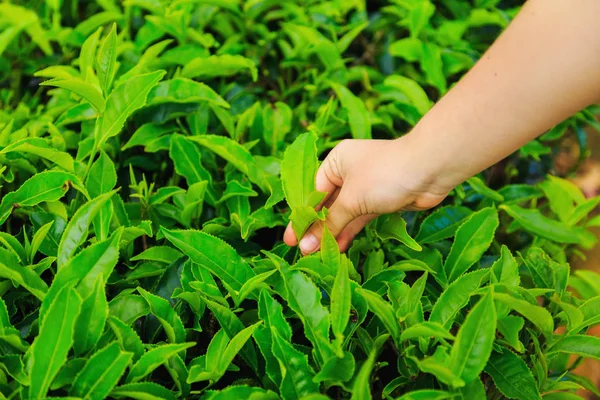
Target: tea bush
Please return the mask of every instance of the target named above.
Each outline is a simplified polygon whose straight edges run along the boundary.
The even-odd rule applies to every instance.
[[[324,215],[313,208],[322,199],[313,182],[319,159],[343,138],[393,138],[406,133],[476,60],[518,11],[519,2],[492,0],[459,1],[269,0],[97,0],[33,1],[0,3],[0,389],[0,398],[266,399],[377,398],[426,399],[576,399],[575,391],[584,388],[599,395],[594,383],[572,372],[584,357],[600,359],[600,339],[585,334],[589,327],[600,322],[600,280],[592,272],[570,272],[568,260],[596,243],[590,227],[600,225],[600,219],[588,217],[600,198],[586,199],[572,183],[550,175],[552,154],[566,131],[574,131],[585,149],[583,126],[595,123],[593,110],[583,110],[489,171],[458,186],[441,206],[429,212],[385,215],[372,222],[343,255],[331,235],[325,234],[319,254],[303,257],[280,241],[290,217],[298,234]]]

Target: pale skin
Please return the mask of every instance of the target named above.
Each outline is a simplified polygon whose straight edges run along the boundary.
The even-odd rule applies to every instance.
[[[600,0],[529,0],[514,20],[472,69],[429,111],[409,134],[394,140],[344,140],[333,149],[319,168],[316,179],[316,188],[329,194],[322,205],[330,209],[325,223],[336,238],[342,251],[347,250],[356,234],[369,222],[379,215],[405,210],[426,210],[439,204],[455,186],[504,158],[551,127],[582,109],[600,101]],[[284,242],[291,246],[299,245],[303,255],[319,250],[323,223],[314,223],[299,243],[289,225],[284,235]]]

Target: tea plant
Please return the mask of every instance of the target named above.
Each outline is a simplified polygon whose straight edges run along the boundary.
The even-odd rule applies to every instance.
[[[600,359],[600,339],[586,335],[587,329],[600,321],[600,282],[593,272],[570,272],[568,261],[596,243],[588,228],[600,225],[600,218],[589,216],[600,198],[586,199],[570,181],[548,175],[551,153],[567,130],[595,124],[593,110],[582,111],[504,161],[494,179],[486,173],[468,180],[431,212],[384,215],[372,222],[344,255],[326,230],[319,253],[305,257],[280,241],[289,220],[298,236],[327,212],[314,210],[325,194],[315,191],[314,177],[321,157],[343,138],[393,138],[406,133],[474,62],[518,11],[499,1],[392,1],[388,2],[232,0],[50,1],[0,4],[0,394],[2,398],[262,399],[377,398],[426,399],[576,399],[579,388],[600,395],[592,382],[572,372],[584,357]]]

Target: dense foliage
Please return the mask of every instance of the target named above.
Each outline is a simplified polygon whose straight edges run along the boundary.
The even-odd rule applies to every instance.
[[[389,2],[356,0],[129,0],[0,2],[0,398],[262,399],[379,398],[426,399],[577,399],[573,392],[582,388],[599,393],[591,382],[571,372],[584,356],[600,359],[600,339],[586,335],[587,328],[600,322],[600,280],[590,272],[570,273],[568,260],[596,243],[588,227],[600,225],[600,219],[588,217],[600,198],[586,199],[572,183],[549,175],[552,153],[567,130],[574,131],[584,147],[583,126],[595,123],[590,109],[575,115],[488,172],[459,186],[441,206],[429,212],[384,215],[368,226],[346,254],[340,254],[333,236],[325,233],[320,253],[306,258],[280,242],[290,217],[298,236],[324,213],[314,209],[322,197],[313,184],[319,158],[343,138],[393,138],[406,133],[476,60],[518,11],[519,2],[491,0],[394,0]]]

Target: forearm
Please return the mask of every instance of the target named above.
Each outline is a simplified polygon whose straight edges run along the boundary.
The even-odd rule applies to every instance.
[[[497,162],[560,121],[600,99],[600,0],[530,0],[503,34],[466,76],[426,115],[406,138],[431,166],[429,179],[437,186],[453,186]]]

